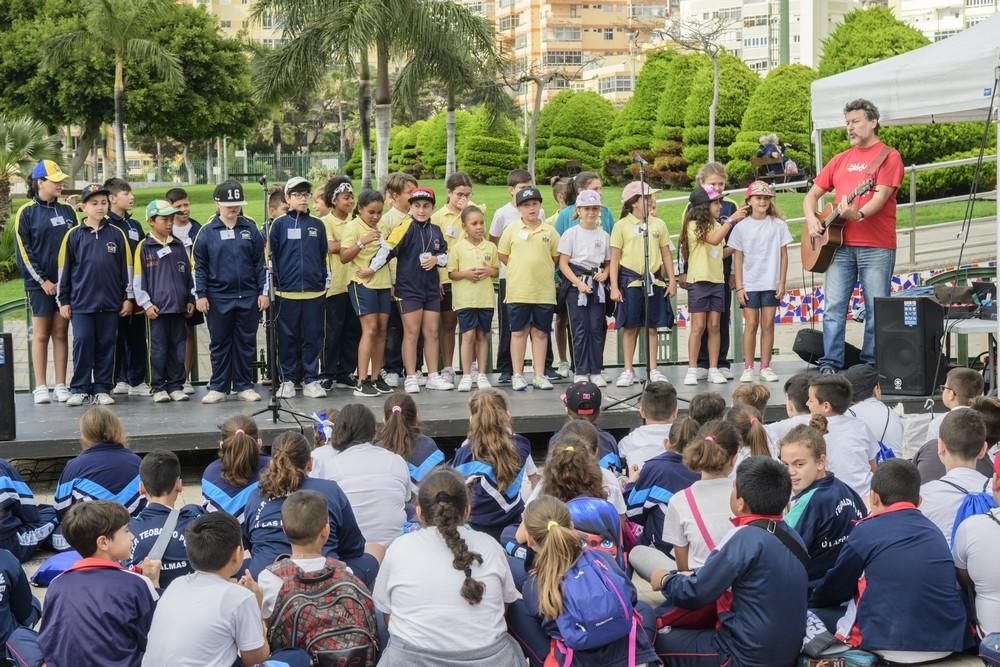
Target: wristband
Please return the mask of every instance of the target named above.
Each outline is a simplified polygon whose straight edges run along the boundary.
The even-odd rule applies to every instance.
[[[359,249],[363,249],[367,246],[366,245],[363,241],[359,240],[358,240],[356,244],[356,245]]]
[[[742,287],[740,287],[736,289],[737,292],[746,291],[746,289]]]

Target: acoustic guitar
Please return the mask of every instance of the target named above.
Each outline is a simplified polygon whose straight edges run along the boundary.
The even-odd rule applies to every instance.
[[[841,217],[837,210],[837,203],[833,202],[825,206],[823,210],[817,216],[821,223],[822,236],[814,237],[809,234],[807,226],[803,226],[803,239],[801,245],[801,262],[804,269],[813,273],[825,273],[831,264],[837,249],[843,245],[843,233],[847,220]],[[849,205],[857,198],[873,190],[875,186],[874,179],[870,178],[864,181],[846,197]]]

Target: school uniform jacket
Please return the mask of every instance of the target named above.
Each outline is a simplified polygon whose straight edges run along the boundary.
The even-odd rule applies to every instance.
[[[60,519],[73,503],[100,500],[116,502],[126,507],[134,517],[146,506],[146,499],[139,494],[140,481],[139,474],[140,457],[120,444],[114,443],[100,443],[91,446],[66,464],[55,490],[54,504]]]
[[[133,291],[138,305],[144,309],[154,304],[162,315],[184,315],[188,304],[194,302],[193,289],[193,277],[189,259],[182,242],[178,239],[170,236],[164,245],[150,233],[139,244],[136,251],[133,274]]]
[[[618,442],[610,433],[602,429],[598,429],[598,448],[599,466],[617,473],[622,470],[622,465],[618,447]],[[552,435],[549,442],[550,446],[556,443],[558,432]]]
[[[776,536],[761,528],[747,524],[757,519],[781,519],[754,515],[746,515],[732,519],[735,526],[709,556],[704,565],[690,576],[671,576],[665,583],[663,593],[668,603],[686,609],[697,609],[716,601],[729,590],[727,604],[720,604],[719,622],[713,642],[720,655],[720,663],[743,667],[772,667],[795,664],[801,648],[806,625],[807,575],[802,563]],[[802,542],[793,530],[783,525],[778,527],[797,541]]]
[[[970,632],[950,550],[942,532],[911,503],[901,502],[891,505],[881,513],[869,516],[856,525],[841,549],[833,567],[812,594],[810,607],[832,607],[848,601],[847,610],[837,623],[837,637],[862,650],[941,651],[961,651],[966,647]]]
[[[14,230],[16,246],[16,263],[24,279],[26,290],[41,290],[41,284],[47,280],[54,283],[58,282],[58,264],[57,259],[64,236],[77,223],[76,214],[71,207],[58,201],[51,203],[41,201],[36,196],[29,202],[21,206],[14,218]]]
[[[130,216],[121,217],[109,209],[108,218],[112,225],[120,229],[126,237],[131,251],[134,256],[136,250],[146,234],[139,222]]]
[[[329,285],[328,246],[324,222],[304,212],[290,211],[271,222],[268,244],[276,290],[280,292],[319,292],[322,297]]]
[[[0,642],[5,642],[18,625],[24,625],[32,614],[33,595],[27,577],[18,560],[11,552],[0,548],[0,584],[4,588],[0,598]]]
[[[53,532],[54,523],[42,520],[32,491],[16,470],[7,460],[0,458],[0,544],[9,539],[20,540],[31,539],[37,546]]]
[[[126,236],[105,218],[96,230],[82,223],[72,228],[64,237],[58,256],[58,285],[56,299],[59,306],[69,305],[75,313],[119,312],[125,300],[133,297],[131,274],[132,270],[132,257]]]
[[[240,215],[232,230],[228,229],[216,215],[201,228],[194,243],[193,250],[195,271],[194,276],[195,298],[224,299],[256,299],[259,295],[268,296],[268,286],[264,263],[264,239],[253,220]]]
[[[282,528],[281,509],[285,498],[266,498],[261,495],[260,488],[255,488],[247,500],[246,518],[243,524],[244,542],[248,545],[252,555],[249,566],[252,576],[256,579],[261,571],[282,556],[291,554],[291,547]],[[358,558],[364,554],[365,539],[358,526],[353,511],[345,494],[336,482],[306,477],[298,490],[315,490],[326,497],[331,528],[329,539],[323,549],[323,555],[343,560]]]
[[[795,529],[805,544],[810,557],[808,570],[810,585],[816,585],[833,566],[841,549],[856,523],[868,514],[866,505],[853,489],[830,473],[817,480],[802,492],[792,497],[790,509],[783,518],[787,524]]]
[[[193,571],[188,561],[186,552],[185,531],[189,524],[204,513],[203,508],[189,503],[181,508],[172,536],[161,559],[160,584],[161,590],[165,590],[172,581]],[[157,503],[147,505],[138,515],[130,520],[129,529],[135,539],[133,543],[131,556],[125,566],[140,565],[149,554],[158,539],[171,508]]]
[[[671,451],[665,452],[647,460],[642,466],[638,479],[627,496],[627,515],[629,520],[643,527],[640,543],[665,548],[670,547],[662,542],[664,520],[666,508],[673,495],[690,486],[701,478],[700,474],[691,471],[684,466],[681,455]]]
[[[418,485],[433,469],[445,462],[445,457],[433,439],[424,434],[418,434],[412,443],[407,461],[411,479],[414,485]]]
[[[513,434],[512,439],[521,461],[521,468],[513,482],[503,490],[499,488],[495,473],[491,465],[483,461],[474,460],[472,456],[472,443],[466,439],[455,453],[453,465],[466,479],[467,485],[471,485],[472,491],[471,511],[469,523],[473,525],[494,527],[511,525],[520,520],[524,505],[521,495],[521,489],[526,471],[525,464],[531,454],[531,446],[529,441],[521,435]]]
[[[395,297],[402,300],[414,299],[423,301],[429,295],[436,294],[440,288],[439,270],[424,270],[420,265],[419,255],[426,252],[437,257],[437,267],[446,267],[448,261],[447,244],[440,228],[429,220],[423,223],[407,218],[404,222],[392,230],[372,259],[369,267],[376,271],[386,264],[390,259],[397,259],[395,290]]]
[[[236,486],[225,480],[222,476],[222,464],[220,460],[213,461],[206,469],[203,474],[201,485],[204,509],[208,512],[221,511],[229,514],[234,517],[242,524],[245,519],[245,509],[248,498],[258,487],[260,475],[270,462],[270,457],[260,455],[256,472],[251,476],[245,486]]]

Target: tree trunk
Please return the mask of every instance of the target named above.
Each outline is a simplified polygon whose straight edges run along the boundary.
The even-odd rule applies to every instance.
[[[362,180],[362,188],[370,188],[372,175],[371,166],[371,123],[370,113],[371,103],[370,70],[366,53],[361,56],[360,71],[360,76],[358,92],[360,130],[361,138]]]
[[[340,170],[343,170],[343,167],[346,163],[347,158],[346,151],[346,141],[342,107],[342,100],[338,97],[337,105],[338,125],[340,159],[339,160]]]
[[[375,109],[376,137],[376,165],[375,176],[378,186],[382,187],[388,178],[388,160],[391,129],[391,96],[389,76],[389,50],[387,38],[378,39],[376,46],[377,66],[376,72]]]
[[[541,76],[536,76],[529,79],[535,83],[536,89],[533,109],[529,124],[528,133],[528,145],[527,168],[533,179],[535,174],[536,150],[536,130],[541,109],[545,82]]]
[[[715,162],[715,144],[716,114],[719,98],[719,73],[718,54],[712,54],[711,58],[713,66],[713,97],[709,109],[708,159],[709,162]]]
[[[457,170],[456,159],[456,109],[455,94],[449,89],[448,96],[446,121],[447,135],[446,172],[446,179],[452,175]]]
[[[206,183],[211,184],[214,182],[213,164],[212,155],[212,142],[209,140],[206,144]]]
[[[278,121],[272,121],[273,164],[273,173],[272,178],[276,180],[281,180],[281,171],[280,160],[282,152],[282,145],[281,126]]]
[[[10,179],[8,174],[0,173],[0,234],[1,234],[11,214],[11,198],[10,194],[11,186]]]
[[[83,128],[77,150],[70,164],[70,178],[75,181],[79,170],[84,166],[94,147],[96,138],[100,136],[100,121],[89,124]],[[96,161],[95,163],[95,175],[96,173]]]
[[[183,147],[183,151],[182,156],[187,176],[187,185],[195,185],[197,181],[192,162],[189,154],[188,145],[185,143]]]
[[[158,138],[156,141],[156,179],[157,183],[162,182],[162,147],[161,142]]]
[[[114,88],[114,130],[115,164],[115,175],[119,178],[126,178],[125,156],[124,125],[125,121],[124,114],[124,77],[123,73],[124,63],[122,58],[118,56],[116,60]]]

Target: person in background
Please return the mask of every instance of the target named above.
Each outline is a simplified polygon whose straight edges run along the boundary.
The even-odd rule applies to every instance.
[[[950,370],[945,379],[945,384],[941,386],[941,394],[942,402],[949,412],[968,408],[973,399],[983,394],[984,386],[984,381],[981,373],[969,368],[959,367]],[[935,413],[926,430],[924,441],[936,440],[943,420],[947,413]]]
[[[846,414],[851,404],[851,384],[843,377],[836,374],[826,374],[814,377],[810,381],[807,405],[811,415],[826,418],[827,431],[825,437],[827,446],[828,468],[836,477],[847,484],[862,498],[866,498],[870,491],[872,475],[876,468],[876,457],[879,451],[877,439],[864,422]]]
[[[646,383],[640,402],[639,413],[644,423],[623,438],[618,447],[619,454],[625,459],[628,471],[632,474],[637,474],[647,460],[662,453],[665,441],[669,439],[671,424],[677,419],[677,391],[670,382],[660,381]]]
[[[201,486],[203,505],[207,512],[222,511],[235,517],[240,523],[244,522],[245,504],[250,493],[257,488],[260,475],[270,462],[270,458],[261,454],[262,442],[254,419],[243,415],[234,415],[221,424],[217,459],[208,465],[202,475]]]
[[[171,235],[180,240],[188,255],[189,261],[193,263],[193,244],[202,225],[191,217],[191,207],[190,198],[186,190],[182,188],[172,188],[165,193],[165,200],[176,210]],[[196,348],[196,327],[204,323],[204,315],[196,310],[185,320],[186,326],[186,335],[184,363],[185,380],[181,390],[189,396],[195,392],[190,380]]]
[[[996,566],[996,555],[1000,546],[1000,507],[994,508],[987,514],[968,517],[958,528],[952,546],[952,550],[959,581],[973,595],[977,629],[982,636],[994,635],[993,642],[1000,638],[994,633],[1000,633],[1000,570]],[[989,491],[1000,506],[1000,465],[995,462]]]
[[[980,396],[972,400],[969,407],[978,413],[983,420],[986,430],[987,454],[976,460],[976,470],[987,477],[992,477],[994,470],[993,465],[996,458],[996,446],[1000,438],[1000,400],[993,397]],[[941,459],[938,455],[938,444],[936,440],[926,442],[914,455],[913,460],[921,474],[921,479],[923,483],[939,479],[945,475],[945,467]]]
[[[760,148],[756,151],[756,157],[777,160],[779,161],[765,166],[766,174],[770,176],[781,175],[784,173],[784,164],[787,159],[782,152],[779,143],[778,135],[772,133],[761,135],[759,139]]]
[[[384,238],[409,218],[409,197],[413,190],[419,185],[417,179],[411,174],[400,172],[389,173],[384,189],[385,212],[379,221],[378,228]],[[394,298],[387,327],[384,368],[385,380],[390,387],[397,388],[400,382],[400,377],[405,372],[402,356],[403,326],[397,302]],[[396,260],[391,260],[389,264],[390,284],[395,284]],[[418,343],[418,351],[417,368],[422,367],[423,363],[422,356],[423,344],[422,339]]]
[[[903,444],[903,426],[900,416],[882,401],[882,394],[879,382],[882,377],[876,369],[866,364],[858,364],[845,370],[841,373],[851,384],[854,404],[848,409],[847,414],[863,421],[880,442],[895,452],[902,452]]]
[[[790,430],[796,426],[809,423],[811,416],[807,404],[809,397],[809,387],[810,375],[806,373],[799,373],[786,380],[784,387],[786,401],[785,406],[787,418],[764,426],[772,445],[777,445]]]

